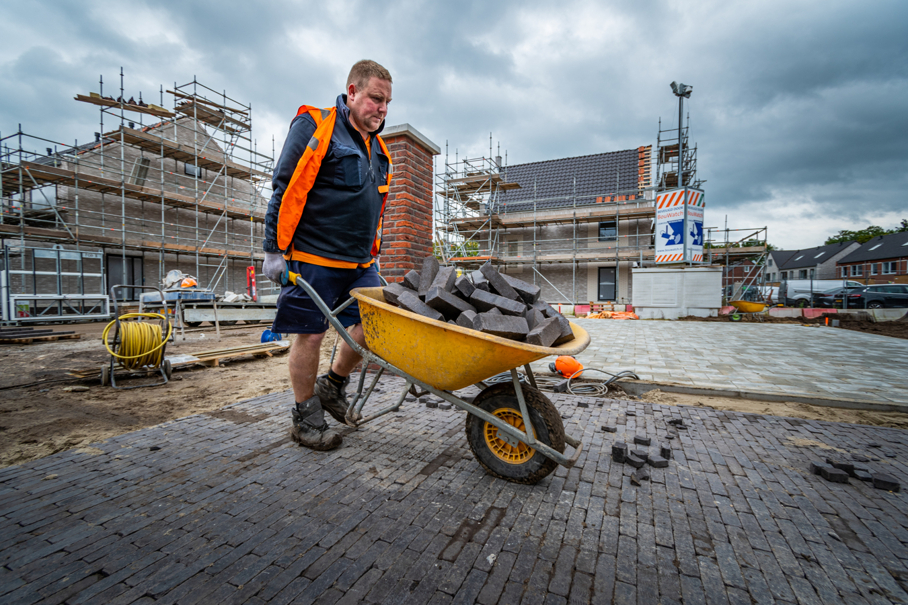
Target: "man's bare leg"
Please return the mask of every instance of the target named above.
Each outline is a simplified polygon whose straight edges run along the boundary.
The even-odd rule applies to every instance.
[[[352,371],[355,366],[361,361],[362,357],[358,354],[342,339],[340,339],[338,351],[331,369],[340,376],[347,377]],[[369,350],[365,343],[364,332],[361,324],[357,324],[348,332],[354,341],[367,350]]]
[[[288,361],[288,366],[291,383],[294,393],[296,402],[303,402],[314,396],[314,386],[318,371],[320,347],[325,335],[326,334],[297,334],[292,344]]]

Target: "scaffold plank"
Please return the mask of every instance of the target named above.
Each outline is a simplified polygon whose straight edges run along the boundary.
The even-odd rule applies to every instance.
[[[231,219],[248,220],[260,223],[264,223],[264,212],[254,213],[215,201],[201,200],[197,203],[194,198],[171,192],[127,183],[61,168],[30,162],[21,162],[22,172],[21,183],[24,189],[33,188],[35,183],[39,185],[50,185],[77,186],[81,189],[120,195],[121,191],[127,198],[179,208],[187,208],[211,214],[221,214],[226,212],[226,216]],[[21,171],[14,169],[3,172],[3,183],[4,191],[18,191]]]
[[[4,235],[18,237],[22,233],[27,240],[46,241],[60,243],[77,243],[85,245],[95,245],[101,247],[119,247],[123,245],[121,238],[78,232],[78,239],[71,238],[67,232],[62,230],[28,227],[21,229],[19,225],[0,224],[0,236]],[[193,246],[146,240],[139,241],[127,239],[125,243],[126,248],[132,250],[157,251],[162,250],[177,254],[195,254],[197,247]],[[198,248],[199,254],[204,256],[219,257],[226,255],[231,258],[256,259],[264,259],[264,254],[210,247]]]
[[[224,167],[227,176],[248,180],[270,180],[271,176],[269,173],[233,162],[201,153],[197,156],[194,149],[187,145],[183,145],[149,132],[145,132],[125,127],[104,134],[105,137],[120,141],[122,132],[122,138],[125,143],[141,148],[151,153],[160,154],[170,158],[190,164],[195,163],[197,158],[198,166],[207,170],[218,172]],[[214,149],[209,153],[218,153]]]
[[[127,103],[123,103],[122,108],[129,111],[165,118],[174,118],[175,114],[163,108],[156,106],[150,106],[146,107],[134,104]],[[119,108],[121,104],[117,101],[93,95],[89,96],[78,94],[73,98],[78,101],[93,104],[105,107],[115,107]]]

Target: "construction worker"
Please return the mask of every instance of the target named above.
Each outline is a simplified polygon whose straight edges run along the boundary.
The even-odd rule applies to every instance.
[[[365,60],[355,63],[347,78],[346,93],[338,97],[334,108],[301,107],[292,123],[273,177],[273,194],[266,213],[263,272],[272,281],[282,285],[273,332],[297,334],[289,353],[289,372],[295,399],[291,437],[299,444],[319,451],[337,448],[342,442],[341,434],[326,423],[324,411],[343,424],[348,405],[345,390],[349,375],[361,358],[342,340],[329,374],[317,377],[320,347],[329,323],[302,288],[287,283],[287,270],[300,274],[332,309],[345,300],[353,288],[381,285],[375,263],[380,248],[381,220],[390,181],[390,155],[379,137],[391,98],[392,80],[389,71],[374,61]],[[366,347],[358,307],[354,302],[337,317],[358,344]]]

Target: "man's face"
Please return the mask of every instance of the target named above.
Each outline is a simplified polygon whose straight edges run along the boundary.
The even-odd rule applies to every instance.
[[[372,76],[364,88],[358,90],[352,82],[348,87],[348,93],[347,103],[350,113],[350,119],[356,129],[365,134],[377,130],[387,114],[387,107],[391,100],[392,86],[390,82]]]

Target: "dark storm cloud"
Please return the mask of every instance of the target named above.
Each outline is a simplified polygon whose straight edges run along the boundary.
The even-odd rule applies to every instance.
[[[707,180],[709,222],[718,225],[726,212],[738,223],[770,224],[770,238],[785,246],[815,245],[838,229],[870,222],[891,222],[908,208],[905,193],[908,181],[908,46],[904,33],[908,18],[908,4],[826,2],[694,3],[668,2],[604,4],[591,2],[436,3],[419,1],[303,3],[225,2],[30,3],[3,9],[0,32],[7,44],[0,54],[0,131],[7,135],[21,121],[26,131],[64,141],[90,138],[98,114],[70,100],[74,93],[96,90],[98,75],[104,73],[106,86],[117,86],[120,65],[127,71],[127,96],[139,93],[156,103],[158,87],[190,81],[194,75],[213,88],[253,105],[257,139],[267,147],[273,134],[279,149],[288,123],[300,104],[329,105],[342,87],[349,64],[368,56],[391,68],[395,82],[389,123],[409,122],[442,146],[472,155],[487,155],[490,131],[514,163],[653,145],[660,115],[665,127],[677,124],[677,104],[667,84],[676,79],[695,86],[689,105],[693,138],[699,145],[700,177]]]

